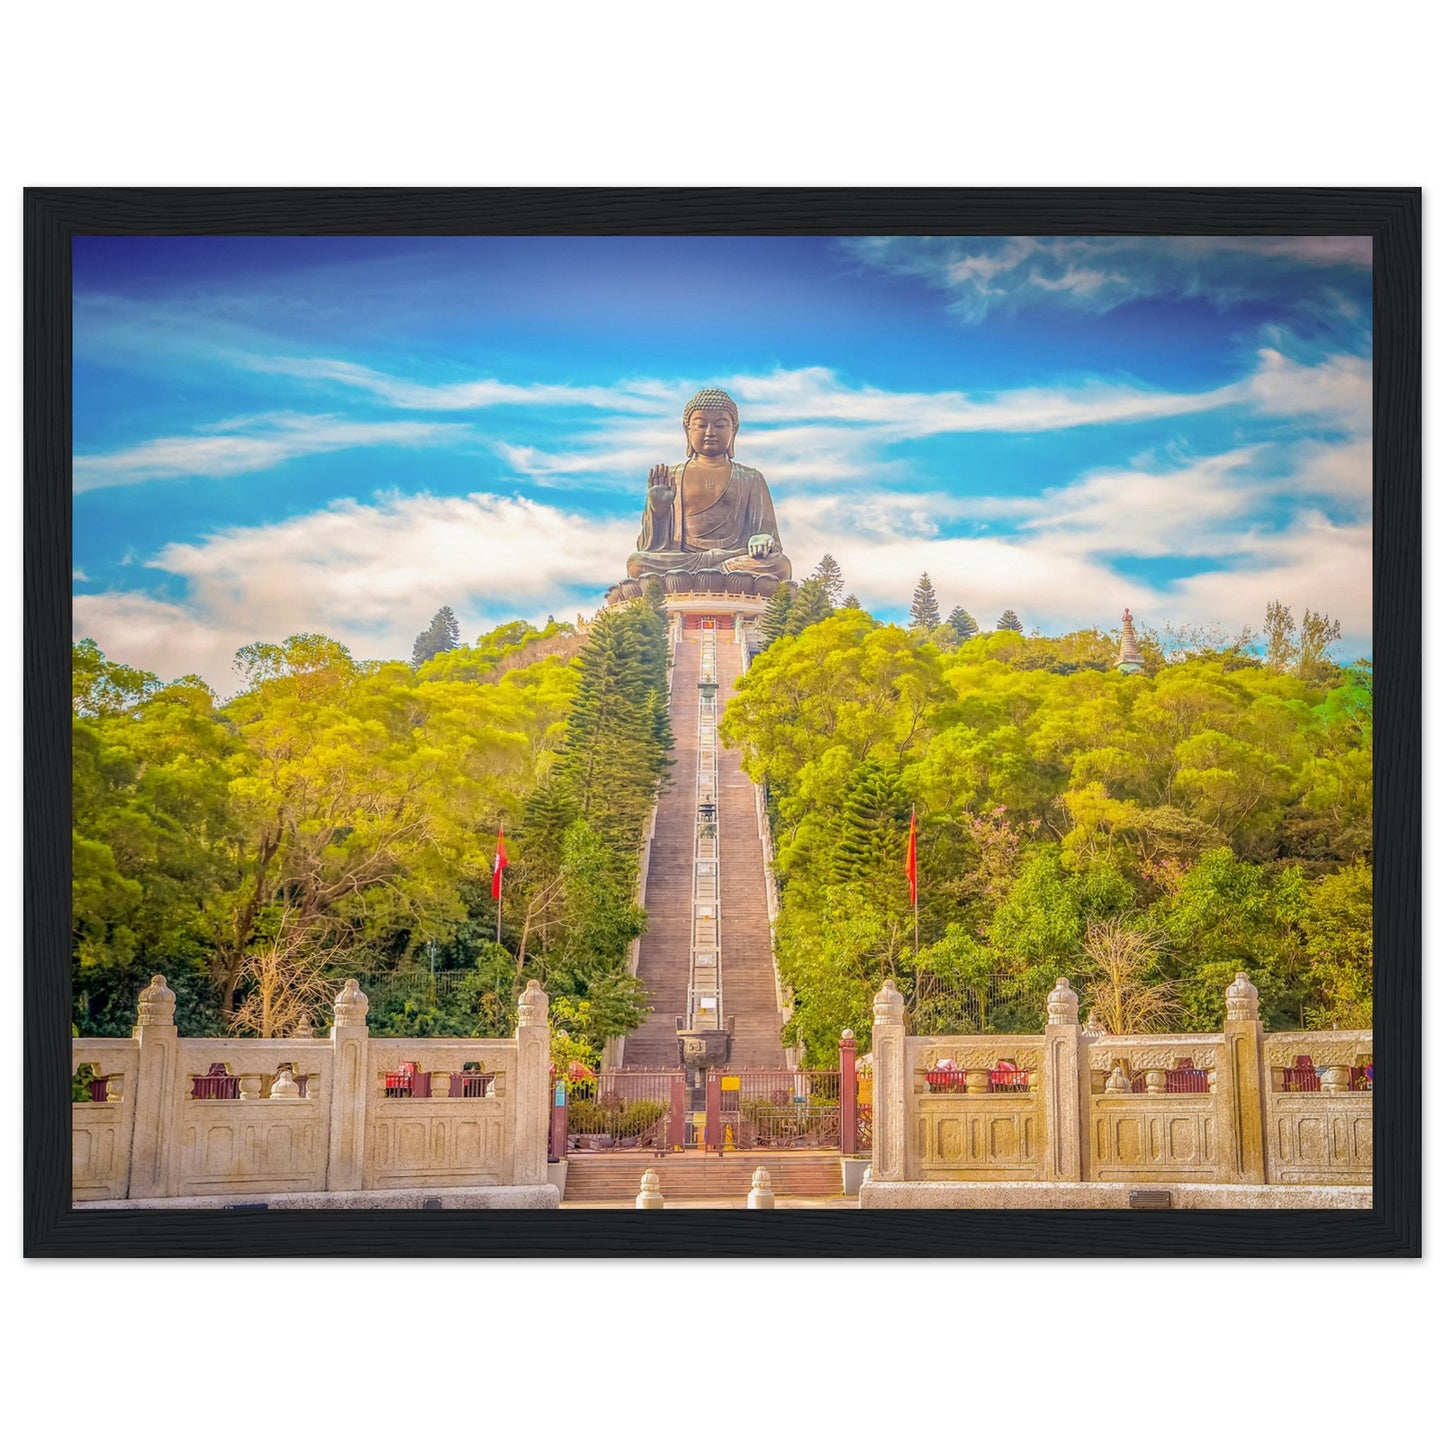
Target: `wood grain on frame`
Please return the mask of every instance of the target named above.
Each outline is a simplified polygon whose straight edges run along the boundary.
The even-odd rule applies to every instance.
[[[1421,199],[1417,189],[594,189],[136,189],[30,189],[25,195],[24,594],[25,740],[24,1245],[27,1256],[432,1256],[932,1256],[1419,1256],[1421,1235]],[[948,1212],[822,1211],[273,1212],[72,1210],[69,1149],[70,893],[71,237],[78,235],[996,234],[1371,235],[1374,245],[1374,633],[1377,721],[1382,744],[1375,753],[1375,1149],[1374,1208],[1369,1211]]]

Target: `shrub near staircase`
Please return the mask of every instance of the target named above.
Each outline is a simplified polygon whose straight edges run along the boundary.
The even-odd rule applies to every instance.
[[[568,1104],[568,1136],[580,1136],[617,1141],[642,1141],[649,1131],[662,1122],[664,1128],[669,1106],[660,1101],[640,1100],[625,1102],[605,1096],[600,1100],[577,1099]]]

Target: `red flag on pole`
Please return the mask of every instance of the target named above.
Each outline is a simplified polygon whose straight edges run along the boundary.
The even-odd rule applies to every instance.
[[[913,907],[917,907],[917,857],[916,806],[911,813],[905,872],[910,888],[910,902]]]
[[[503,871],[508,865],[503,833],[503,826],[499,824],[496,853],[494,859],[491,888],[491,895],[494,900],[499,900],[501,896]]]

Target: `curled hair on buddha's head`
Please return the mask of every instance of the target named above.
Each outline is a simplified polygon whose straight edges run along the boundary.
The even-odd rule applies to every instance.
[[[696,410],[708,408],[716,408],[729,414],[736,432],[739,426],[739,415],[737,405],[727,392],[717,388],[704,388],[696,393],[684,408],[683,419],[685,435],[688,431],[691,417]],[[691,446],[689,438],[688,455],[690,459],[696,455]],[[729,447],[728,454],[730,460],[733,456],[733,449]]]

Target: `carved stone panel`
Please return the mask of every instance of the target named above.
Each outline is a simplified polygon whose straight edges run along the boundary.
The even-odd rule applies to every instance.
[[[1210,1095],[1151,1096],[1147,1095],[1104,1095],[1091,1099],[1092,1145],[1091,1177],[1102,1181],[1117,1180],[1205,1182],[1222,1176],[1215,1097]]]

